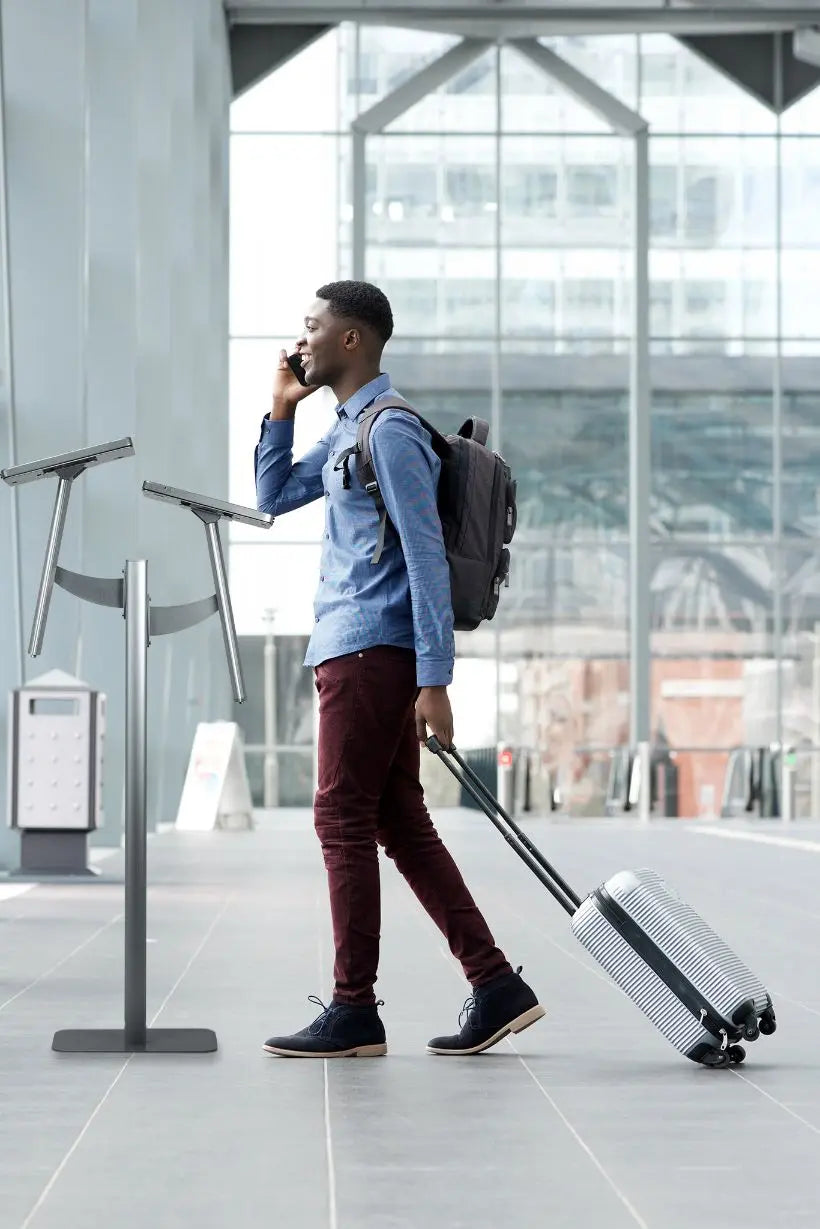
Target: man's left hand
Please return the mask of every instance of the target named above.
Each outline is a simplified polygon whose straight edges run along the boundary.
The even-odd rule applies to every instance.
[[[421,688],[415,707],[416,731],[420,743],[424,744],[432,733],[447,751],[453,744],[453,716],[446,685]]]

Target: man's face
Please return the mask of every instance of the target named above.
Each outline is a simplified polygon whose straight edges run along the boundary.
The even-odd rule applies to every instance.
[[[304,321],[304,330],[296,345],[297,352],[301,355],[305,377],[310,385],[320,386],[331,384],[344,372],[358,343],[357,331],[351,328],[349,323],[331,312],[326,300],[318,299],[310,307]]]

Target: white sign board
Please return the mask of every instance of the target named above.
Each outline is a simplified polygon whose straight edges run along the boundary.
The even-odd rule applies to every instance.
[[[239,726],[231,722],[198,723],[176,819],[176,829],[188,831],[207,831],[216,828],[253,828],[252,804]]]

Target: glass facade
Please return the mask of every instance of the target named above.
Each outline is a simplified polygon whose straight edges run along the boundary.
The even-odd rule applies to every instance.
[[[493,442],[511,464],[520,488],[512,581],[493,624],[460,639],[455,704],[459,742],[467,748],[507,739],[530,749],[535,806],[558,784],[563,805],[575,814],[602,814],[614,750],[629,741],[628,390],[632,284],[631,219],[632,148],[511,48],[492,49],[367,142],[365,273],[391,297],[397,326],[384,363],[403,393],[446,431],[475,413],[493,421]],[[820,281],[820,89],[778,117],[669,36],[551,39],[549,46],[648,119],[651,135],[652,741],[675,754],[676,798],[666,808],[687,816],[719,812],[732,749],[792,744],[798,748],[796,811],[820,814],[820,514],[820,315],[815,309]],[[347,25],[331,32],[234,104],[232,118],[232,499],[253,501],[252,449],[267,400],[275,351],[293,336],[317,285],[352,270],[351,121],[455,43],[444,35]],[[313,507],[282,520],[263,541],[237,531],[231,557],[241,633],[261,634],[263,609],[273,607],[281,634],[307,632],[322,511]],[[332,407],[327,399],[298,422],[297,449],[317,438]]]

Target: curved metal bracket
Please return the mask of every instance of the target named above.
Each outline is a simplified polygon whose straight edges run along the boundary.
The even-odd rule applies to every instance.
[[[124,579],[100,578],[79,574],[58,566],[55,570],[54,577],[55,583],[68,592],[81,599],[94,604],[123,609],[125,594]]]
[[[212,595],[207,598],[181,605],[150,608],[149,633],[152,637],[172,633],[189,628],[203,621],[218,611],[219,607],[216,595]]]

